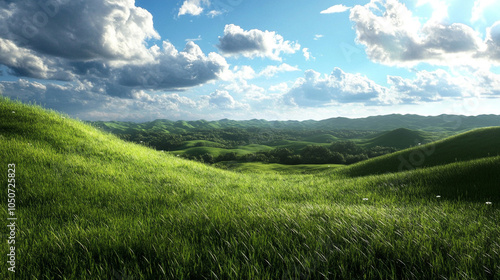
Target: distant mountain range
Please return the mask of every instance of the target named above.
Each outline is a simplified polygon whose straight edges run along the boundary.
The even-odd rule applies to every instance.
[[[241,128],[245,129],[252,128],[268,129],[313,130],[368,130],[385,131],[403,128],[415,130],[432,131],[450,131],[459,132],[481,127],[500,126],[500,115],[487,115],[473,116],[451,115],[428,116],[391,114],[392,115],[374,116],[363,118],[352,119],[340,117],[327,119],[318,121],[313,120],[299,121],[269,121],[260,119],[256,119],[240,121],[225,119],[214,121],[199,120],[197,121],[180,121],[158,120],[143,123],[123,122],[112,121],[108,122],[99,121],[90,123],[95,126],[100,127],[110,132],[123,134],[129,132],[158,130],[159,131],[174,133],[179,133],[191,131],[234,128]]]

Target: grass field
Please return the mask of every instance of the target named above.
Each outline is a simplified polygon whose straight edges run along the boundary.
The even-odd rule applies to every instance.
[[[257,172],[266,173],[296,174],[305,174],[325,172],[330,172],[334,169],[344,165],[328,164],[307,164],[291,165],[287,165],[272,163],[250,162],[221,162],[214,165],[216,167],[242,173],[253,173]]]
[[[7,271],[7,255],[11,246],[4,241],[0,251],[4,259],[0,278],[5,279],[500,279],[500,157],[495,153],[500,139],[497,128],[479,130],[447,139],[435,144],[433,153],[414,169],[399,169],[398,154],[381,157],[347,167],[334,168],[311,174],[289,174],[275,172],[233,172],[178,158],[172,155],[120,140],[83,123],[40,108],[0,99],[0,179],[3,183],[0,208],[6,226],[8,214],[7,199],[8,164],[15,164],[16,200],[15,273]],[[418,151],[422,146],[399,152],[404,156]],[[7,240],[8,227],[2,226],[2,239]]]
[[[183,147],[179,150],[170,152],[175,155],[181,155],[200,156],[204,154],[210,154],[216,157],[228,153],[234,153],[239,156],[254,153],[261,151],[268,151],[273,149],[269,146],[254,144],[240,146],[234,149],[221,148],[219,144],[209,141],[199,140],[197,141],[187,141]],[[203,146],[197,146],[195,145],[203,142]]]
[[[198,141],[187,141],[181,149],[170,152],[176,155],[199,156],[206,154],[210,154],[215,157],[216,157],[222,154],[230,153],[234,153],[239,156],[255,153],[270,151],[275,148],[287,148],[297,153],[306,147],[312,145],[319,145],[328,147],[332,143],[318,143],[302,141],[293,141],[283,140],[276,142],[268,143],[269,145],[252,144],[239,146],[236,148],[223,148],[217,147],[217,143],[200,140]],[[204,143],[204,146],[195,146],[196,143]]]

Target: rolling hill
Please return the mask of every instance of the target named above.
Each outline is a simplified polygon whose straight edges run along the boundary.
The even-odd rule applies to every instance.
[[[245,129],[252,128],[286,130],[365,130],[387,131],[402,128],[416,130],[440,132],[445,131],[453,132],[470,130],[475,128],[495,126],[500,126],[500,115],[494,115],[468,116],[456,115],[425,116],[392,114],[393,115],[373,116],[364,118],[352,119],[344,118],[340,117],[317,121],[312,120],[302,121],[278,121],[256,120],[258,119],[240,121],[224,119],[217,121],[208,121],[204,120],[192,121],[180,121],[158,120],[151,122],[142,123],[122,122],[105,122],[101,121],[95,122],[89,122],[93,125],[117,134],[129,133],[132,131],[157,130],[167,131],[171,133],[181,133],[196,130],[203,130],[236,128]]]
[[[437,143],[428,163],[413,170],[361,177],[350,177],[348,173],[365,169],[365,174],[384,173],[395,170],[390,163],[391,156],[350,167],[340,167],[314,174],[234,173],[183,159],[140,145],[126,142],[112,135],[58,113],[0,98],[0,181],[15,180],[15,210],[8,210],[8,185],[0,195],[0,208],[5,218],[10,213],[17,218],[15,236],[15,274],[3,269],[0,273],[2,279],[436,279],[497,279],[500,275],[500,209],[499,180],[500,157],[493,155],[488,147],[498,138],[498,128],[484,129],[456,136]],[[0,252],[5,257],[13,251],[10,244],[3,242]],[[446,154],[446,151],[471,150],[458,155]],[[6,238],[11,234],[5,225],[0,233]],[[15,164],[14,170],[8,172],[8,164]],[[400,152],[409,154],[418,147]]]
[[[400,149],[408,148],[419,144],[431,142],[436,135],[426,132],[420,131],[416,131],[404,128],[400,128],[387,132],[385,132],[369,140],[360,142],[365,146],[368,147],[382,146],[387,147],[394,147]]]
[[[444,139],[383,156],[358,163],[345,169],[351,176],[358,176],[394,172],[398,172],[459,162],[491,157],[495,157],[500,155],[500,127],[493,127],[489,128],[483,128],[474,130]],[[406,130],[407,135],[410,135],[409,140],[414,136],[420,136],[420,134],[408,133]],[[387,133],[381,137],[386,138]]]

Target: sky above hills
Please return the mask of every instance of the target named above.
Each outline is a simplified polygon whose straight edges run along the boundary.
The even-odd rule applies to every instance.
[[[156,119],[186,120],[207,119],[273,119],[286,120],[323,119],[331,117],[361,117],[396,113],[428,115],[451,114],[475,115],[500,113],[500,19],[496,11],[500,10],[500,2],[493,0],[416,0],[408,1],[386,0],[359,1],[251,0],[29,0],[2,0],[0,6],[0,93],[11,98],[39,104],[85,120],[109,120],[148,121]]]

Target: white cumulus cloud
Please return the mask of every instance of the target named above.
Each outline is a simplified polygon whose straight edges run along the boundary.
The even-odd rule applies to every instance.
[[[412,66],[423,62],[438,65],[475,65],[484,64],[488,59],[495,58],[497,63],[499,62],[494,53],[496,39],[490,40],[492,46],[491,53],[484,53],[485,43],[477,32],[470,26],[460,23],[443,23],[442,18],[446,16],[446,4],[443,8],[442,1],[435,1],[440,8],[436,8],[435,12],[430,20],[422,24],[403,3],[396,0],[372,0],[369,4],[362,6],[358,5],[351,9],[350,18],[354,23],[358,42],[366,46],[366,52],[371,60],[388,65],[399,65]],[[489,30],[494,30],[494,26]]]
[[[297,42],[291,42],[285,39],[280,35],[273,31],[262,31],[257,29],[247,30],[242,29],[241,27],[233,24],[227,24],[224,29],[224,36],[219,37],[219,43],[217,46],[221,53],[227,56],[237,56],[241,55],[249,58],[260,57],[266,57],[274,60],[281,61],[281,54],[292,54],[301,49],[300,46]]]
[[[486,42],[487,48],[485,55],[490,58],[497,61],[500,61],[500,21],[497,21],[490,27],[487,30]]]
[[[235,100],[227,91],[223,90],[216,90],[216,91],[207,96],[204,96],[204,98],[208,103],[209,107],[214,107],[220,109],[239,109],[247,107],[243,104]]]
[[[281,64],[277,66],[271,65],[268,66],[259,73],[259,76],[264,76],[270,78],[274,76],[278,73],[287,72],[299,71],[300,69],[299,70],[296,66],[292,66],[288,64],[284,63]]]
[[[182,5],[180,9],[179,8],[178,16],[185,15],[193,15],[195,16],[199,15],[203,12],[204,8],[210,5],[210,1],[208,0],[185,0]]]
[[[154,62],[142,65],[128,65],[118,68],[113,72],[115,81],[121,85],[131,87],[136,87],[144,89],[163,90],[168,90],[192,87],[209,81],[218,79],[229,67],[225,59],[216,53],[204,54],[198,45],[191,41],[187,43],[185,49],[179,52],[170,42],[164,41],[162,50],[157,50],[153,52]]]
[[[341,13],[348,11],[352,7],[348,7],[342,4],[338,4],[340,5],[336,5],[329,7],[330,8],[324,10],[319,13],[323,14],[326,14]]]
[[[378,98],[388,90],[365,77],[359,74],[353,74],[345,72],[339,68],[335,68],[330,75],[323,75],[313,70],[306,70],[303,77],[296,80],[293,86],[283,97],[285,104],[293,105],[301,107],[321,107],[341,103],[362,103],[375,104],[379,103]]]
[[[161,39],[153,26],[153,17],[147,10],[135,6],[135,1],[97,0],[76,0],[72,1],[30,1],[0,2],[0,65],[6,66],[9,74],[23,77],[84,82],[89,81],[100,86],[109,95],[130,98],[133,91],[142,90],[170,90],[183,89],[203,84],[220,78],[228,67],[226,60],[217,53],[204,54],[198,45],[191,41],[187,43],[184,50],[179,51],[168,41],[163,42],[162,47],[155,45],[148,47],[151,41]]]
[[[112,60],[129,60],[143,61],[151,58],[144,42],[149,39],[160,39],[159,35],[153,27],[153,17],[147,10],[135,6],[135,1],[88,0],[77,0],[73,1],[16,1],[8,5],[0,6],[1,14],[9,16],[0,17],[0,23],[3,27],[0,31],[0,37],[12,40],[20,47],[27,48],[39,53],[70,59],[85,60],[101,59]],[[41,9],[40,5],[46,5],[46,7]]]
[[[309,48],[303,48],[302,50],[304,58],[307,60],[305,61],[310,61],[308,60],[313,59],[313,60],[315,59],[314,55],[313,57],[309,51]]]
[[[0,63],[10,68],[10,74],[42,79],[51,79],[68,80],[72,78],[72,74],[58,66],[58,59],[50,59],[46,56],[35,52],[27,48],[17,46],[12,40],[0,38]]]
[[[443,70],[440,69],[432,72],[426,71],[421,71],[416,74],[416,78],[412,79],[407,79],[397,76],[388,76],[388,82],[391,86],[391,92],[398,96],[404,103],[431,102],[440,101],[446,98],[456,98],[469,97],[475,95],[474,88],[474,81],[469,78],[462,76],[455,77]]]

